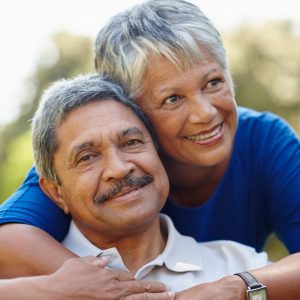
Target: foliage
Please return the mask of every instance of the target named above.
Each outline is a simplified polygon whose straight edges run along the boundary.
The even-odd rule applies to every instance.
[[[26,85],[28,93],[23,101],[20,115],[15,121],[3,128],[0,134],[0,141],[2,146],[0,148],[0,202],[4,200],[9,194],[11,194],[22,181],[29,166],[32,162],[32,156],[30,152],[19,153],[16,149],[27,149],[29,138],[30,120],[38,104],[40,96],[50,83],[58,79],[72,77],[82,73],[92,72],[93,68],[92,60],[92,42],[90,38],[77,36],[72,35],[68,33],[55,33],[52,38],[52,47],[42,54],[37,66],[35,73],[27,80]],[[16,160],[12,157],[13,152],[16,156]],[[17,158],[21,154],[22,159]]]
[[[13,193],[16,188],[24,179],[24,174],[26,174],[30,167],[33,163],[32,155],[31,138],[30,132],[26,131],[26,132],[18,136],[10,142],[7,151],[7,156],[5,161],[1,165],[1,173],[0,190],[3,198],[7,198]]]
[[[271,22],[259,27],[241,27],[236,32],[225,35],[226,47],[229,55],[229,59],[236,87],[236,95],[237,103],[241,105],[254,108],[261,111],[266,110],[271,111],[283,117],[300,133],[300,100],[299,96],[300,92],[300,37],[297,33],[291,22]]]

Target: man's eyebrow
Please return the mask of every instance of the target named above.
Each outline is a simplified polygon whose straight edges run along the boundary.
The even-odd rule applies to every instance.
[[[137,127],[130,127],[126,129],[125,129],[121,132],[121,136],[124,137],[131,135],[138,135],[142,137],[144,136],[144,134],[142,130]]]
[[[92,142],[86,142],[78,144],[77,144],[72,147],[71,152],[70,151],[71,156],[73,156],[80,152],[82,150],[93,147],[94,143]]]

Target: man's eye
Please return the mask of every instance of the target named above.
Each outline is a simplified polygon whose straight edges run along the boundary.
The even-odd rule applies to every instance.
[[[142,143],[142,141],[138,139],[132,139],[128,141],[125,143],[125,146],[130,147],[135,146]]]
[[[91,159],[95,157],[95,155],[88,154],[90,155],[84,155],[78,158],[77,163],[77,164],[87,162],[91,160]]]
[[[163,103],[166,104],[174,104],[178,102],[179,100],[179,96],[175,95],[173,95],[165,99]]]

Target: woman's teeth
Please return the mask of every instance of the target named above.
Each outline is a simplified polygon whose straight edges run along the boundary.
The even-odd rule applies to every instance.
[[[222,124],[215,128],[215,129],[208,133],[195,135],[191,136],[188,136],[185,138],[191,141],[203,141],[207,139],[209,139],[217,135],[221,132]]]

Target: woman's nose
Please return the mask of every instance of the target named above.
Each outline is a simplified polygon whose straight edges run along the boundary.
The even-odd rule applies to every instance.
[[[192,123],[205,123],[203,124],[209,123],[214,119],[217,113],[217,109],[216,108],[212,103],[211,99],[207,96],[199,93],[192,98],[190,100],[188,103],[189,107],[188,106],[189,113],[189,122]]]

